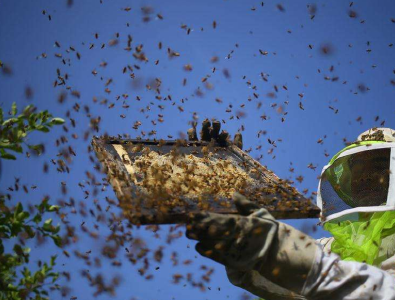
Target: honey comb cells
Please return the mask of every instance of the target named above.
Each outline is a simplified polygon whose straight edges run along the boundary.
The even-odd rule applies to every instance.
[[[207,194],[215,197],[216,196],[231,198],[233,193],[241,189],[245,189],[248,185],[254,183],[248,174],[229,159],[221,159],[214,157],[211,152],[206,156],[202,158],[191,154],[179,154],[174,151],[163,155],[145,148],[143,152],[149,151],[135,159],[132,165],[133,170],[130,174],[136,185],[144,189],[148,194],[159,195],[167,194],[172,197],[185,196],[192,198],[199,198],[199,195]]]

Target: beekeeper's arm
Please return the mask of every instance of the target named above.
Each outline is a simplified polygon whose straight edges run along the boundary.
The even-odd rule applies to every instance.
[[[187,227],[187,237],[199,241],[195,249],[201,254],[225,265],[229,280],[235,285],[267,300],[274,299],[395,299],[395,278],[388,273],[377,268],[361,263],[341,261],[336,254],[325,254],[315,240],[290,226],[277,221],[264,209],[260,208],[237,193],[234,199],[240,215],[223,215],[212,213],[202,213],[195,217]]]

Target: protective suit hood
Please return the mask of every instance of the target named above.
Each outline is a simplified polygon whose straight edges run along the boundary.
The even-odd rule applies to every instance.
[[[378,128],[368,130],[360,135],[357,141],[338,152],[323,169],[322,171],[317,194],[317,204],[321,210],[321,220],[323,223],[343,217],[347,218],[358,212],[369,212],[371,213],[395,210],[395,143],[394,130],[387,128]]]
[[[321,210],[321,219],[325,229],[332,233],[334,240],[331,246],[332,251],[340,255],[343,260],[347,260],[363,262],[378,266],[389,257],[395,255],[395,175],[395,145],[394,130],[381,128],[369,130],[361,134],[356,142],[339,151],[323,169],[318,189],[317,203]]]

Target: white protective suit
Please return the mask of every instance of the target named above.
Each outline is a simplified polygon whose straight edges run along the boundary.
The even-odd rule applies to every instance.
[[[382,264],[382,269],[362,263],[341,260],[338,255],[330,252],[330,245],[334,238],[324,238],[317,241],[318,246],[317,248],[313,266],[309,273],[304,286],[300,295],[296,295],[291,292],[272,283],[256,271],[240,272],[226,267],[228,277],[231,283],[267,300],[303,299],[364,300],[395,300],[395,257],[391,257]]]
[[[235,285],[245,289],[267,300],[272,299],[359,299],[374,300],[395,299],[395,255],[390,257],[381,263],[380,268],[363,263],[351,261],[343,261],[337,254],[331,253],[331,245],[335,238],[323,238],[316,241],[317,245],[314,261],[299,296],[292,292],[272,283],[254,269],[247,272],[242,272],[226,267],[227,274],[230,281]],[[391,143],[395,142],[394,131],[387,128],[381,128],[366,131],[358,137],[358,141],[365,141],[365,137],[382,135],[375,141],[379,140]],[[386,209],[382,207],[372,207],[370,211]],[[336,217],[345,215],[347,218],[347,213],[341,212],[337,212]],[[395,248],[395,240],[391,240],[390,248]],[[320,196],[318,203],[322,210],[323,203]],[[379,144],[377,148],[388,146]],[[357,208],[349,209],[348,213],[353,210],[357,210]],[[288,279],[292,281],[292,274]],[[389,210],[393,210],[388,204]],[[393,201],[387,201],[389,204]],[[370,147],[373,145],[366,145]]]

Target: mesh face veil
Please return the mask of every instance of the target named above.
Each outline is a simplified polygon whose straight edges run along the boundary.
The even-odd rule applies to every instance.
[[[357,212],[377,212],[395,210],[395,178],[392,174],[391,169],[395,169],[395,142],[390,143],[378,141],[366,141],[350,145],[338,153],[322,171],[321,178],[318,190],[317,203],[322,211],[322,221],[325,222],[339,218]]]

